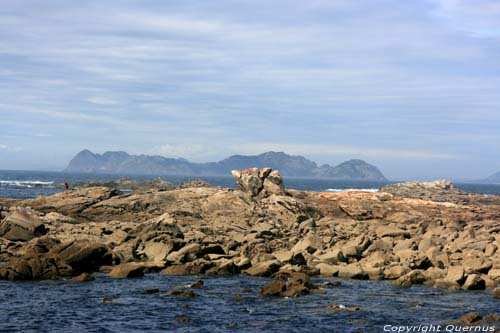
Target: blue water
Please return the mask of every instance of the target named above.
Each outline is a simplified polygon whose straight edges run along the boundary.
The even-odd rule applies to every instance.
[[[64,183],[65,181],[71,184],[79,182],[101,180],[99,181],[116,180],[126,177],[139,180],[157,178],[154,176],[122,175],[90,174],[69,173],[57,172],[23,171],[5,171],[0,170],[0,197],[23,198],[30,198],[42,195],[50,195],[64,190],[59,186],[54,185]],[[339,181],[324,179],[307,179],[293,178],[285,177],[285,186],[291,189],[315,191],[336,191],[348,189],[360,189],[375,190],[390,182],[350,181]],[[235,182],[233,178],[229,176],[225,177],[208,177],[166,176],[161,177],[177,185],[187,180],[198,178],[202,179],[213,185],[222,187],[231,188],[235,188]],[[457,183],[457,187],[465,191],[486,194],[500,194],[500,184],[481,184]]]
[[[205,284],[202,289],[194,289],[198,297],[188,299],[177,296],[165,296],[143,293],[144,288],[159,288],[161,292],[183,288],[197,279],[196,277],[168,276],[153,274],[141,278],[121,280],[109,278],[101,273],[94,282],[82,283],[67,281],[27,282],[0,282],[0,331],[7,332],[214,332],[383,332],[383,325],[440,324],[447,323],[472,310],[487,314],[499,310],[500,302],[484,292],[456,292],[419,286],[404,290],[392,286],[386,281],[367,281],[341,280],[341,286],[327,288],[327,295],[313,294],[293,299],[261,297],[258,292],[269,279],[240,276],[226,277],[203,277]],[[333,303],[361,307],[358,312],[336,311],[328,309],[328,305]],[[103,303],[101,297],[112,297],[117,304]],[[179,323],[174,320],[181,316],[189,318],[190,323]],[[237,293],[246,299],[242,301],[233,300]],[[238,327],[227,327],[231,323],[236,323]],[[316,283],[327,281],[319,278]]]

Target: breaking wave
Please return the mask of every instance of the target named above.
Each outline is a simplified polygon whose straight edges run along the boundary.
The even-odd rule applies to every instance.
[[[379,190],[375,188],[361,189],[352,188],[346,189],[342,189],[331,188],[324,190],[327,192],[339,192],[356,191],[374,192],[378,192]]]
[[[23,187],[27,188],[36,187],[51,187],[54,183],[55,182],[49,181],[41,181],[21,180],[0,180],[0,186],[5,187]]]

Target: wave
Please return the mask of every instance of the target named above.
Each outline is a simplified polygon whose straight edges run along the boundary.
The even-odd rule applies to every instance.
[[[360,189],[352,188],[346,189],[342,189],[330,188],[325,190],[327,192],[339,192],[356,191],[373,192],[377,192],[380,190],[376,188]]]
[[[49,187],[53,185],[55,183],[52,181],[46,181],[18,180],[0,180],[0,186],[11,187],[24,187],[28,188],[35,187]]]

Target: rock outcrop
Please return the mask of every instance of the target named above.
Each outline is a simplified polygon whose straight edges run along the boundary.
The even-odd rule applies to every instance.
[[[13,280],[65,278],[96,271],[112,272],[112,276],[123,278],[159,271],[163,274],[186,275],[218,275],[241,274],[278,278],[263,294],[297,296],[314,290],[302,274],[358,279],[388,279],[401,288],[421,284],[449,289],[474,290],[499,287],[500,279],[500,200],[498,196],[488,197],[488,201],[476,200],[476,195],[457,193],[452,185],[442,182],[431,185],[397,185],[375,193],[359,191],[325,193],[285,190],[279,173],[268,168],[233,172],[240,188],[236,190],[211,187],[189,187],[163,191],[157,190],[124,194],[106,187],[86,188],[29,200],[3,200],[1,212],[4,216],[0,241],[0,278]],[[12,233],[18,222],[11,216],[29,206],[26,228]],[[36,232],[38,223],[43,223],[46,235]],[[415,186],[426,191],[424,196],[411,191]],[[300,283],[290,278],[301,275]]]
[[[251,168],[240,171],[241,170],[233,170],[232,174],[236,181],[239,188],[242,192],[247,193],[252,197],[261,197],[259,198],[267,197],[273,194],[278,195],[285,195],[285,190],[282,178],[278,170],[273,170],[270,168],[263,168],[259,170],[258,168]]]
[[[42,236],[47,233],[47,231],[37,212],[28,208],[18,207],[14,207],[13,212],[4,219],[0,224],[0,237],[13,241],[28,241],[36,237]]]

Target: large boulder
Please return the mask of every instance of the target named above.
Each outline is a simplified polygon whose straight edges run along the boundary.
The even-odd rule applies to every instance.
[[[270,168],[263,168],[259,170],[258,168],[250,168],[241,171],[239,170],[233,170],[232,174],[235,179],[240,190],[248,194],[252,197],[266,197],[272,194],[283,195],[285,194],[285,190],[282,177],[278,170],[273,170]]]
[[[90,272],[97,270],[99,267],[112,264],[112,254],[106,245],[99,243],[92,242],[84,240],[80,240],[76,241],[73,241],[60,244],[50,251],[47,255],[58,260],[59,260],[72,267],[75,273]]]
[[[0,237],[13,241],[28,241],[36,237],[46,234],[47,230],[39,217],[37,212],[28,208],[16,207],[14,211],[3,220],[0,224]]]
[[[309,277],[305,274],[300,272],[295,272],[293,273],[285,273],[276,275],[276,280],[264,286],[260,291],[261,295],[266,296],[296,297],[303,295],[308,294],[313,290],[318,288],[312,284]]]

